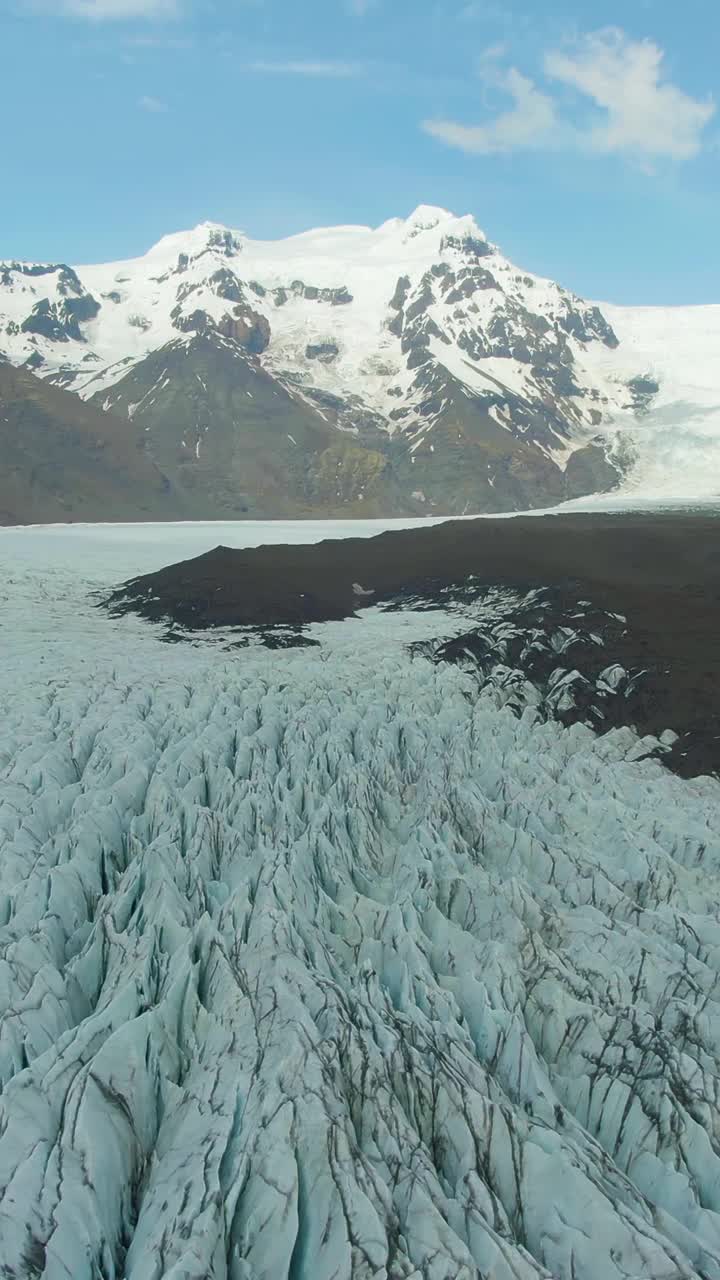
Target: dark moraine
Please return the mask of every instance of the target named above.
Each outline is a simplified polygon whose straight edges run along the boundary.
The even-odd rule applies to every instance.
[[[557,628],[573,617],[582,600],[604,615],[623,615],[623,626],[610,625],[601,664],[618,663],[636,676],[634,697],[627,699],[625,718],[642,733],[659,734],[670,727],[681,739],[665,760],[679,772],[689,775],[720,771],[720,519],[697,514],[661,514],[591,514],[456,521],[425,529],[385,533],[373,539],[348,539],[303,546],[272,546],[243,551],[220,547],[204,555],[123,584],[106,602],[113,611],[130,612],[188,629],[235,626],[295,625],[347,617],[369,604],[388,604],[415,595],[427,602],[447,588],[482,590],[489,585],[546,590],[546,617]],[[438,661],[467,660],[477,638],[463,637],[464,643],[438,648]],[[580,673],[595,677],[599,659],[579,644],[572,658]],[[616,711],[607,724],[618,723]]]

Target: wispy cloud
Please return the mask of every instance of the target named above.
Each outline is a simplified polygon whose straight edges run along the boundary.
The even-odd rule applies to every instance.
[[[476,154],[490,154],[546,145],[557,123],[555,104],[551,98],[536,88],[532,81],[512,67],[497,78],[498,85],[513,101],[513,106],[486,124],[469,126],[450,121],[425,121],[423,127],[427,133],[451,146]]]
[[[180,0],[61,0],[52,4],[49,0],[29,0],[28,7],[35,10],[50,11],[60,16],[83,19],[97,22],[136,19],[164,19],[178,17]]]
[[[268,61],[260,60],[247,65],[246,70],[260,74],[308,76],[306,77],[345,78],[360,75],[362,70],[360,64],[350,62],[338,61]]]
[[[547,87],[541,88],[515,68],[502,69],[493,62],[503,51],[495,49],[481,61],[481,80],[511,99],[510,108],[479,124],[469,125],[447,120],[424,121],[423,130],[446,144],[479,155],[526,149],[566,149],[628,156],[647,169],[658,159],[686,160],[697,154],[703,145],[703,131],[715,113],[714,102],[691,97],[663,76],[663,50],[651,40],[633,41],[620,29],[611,28],[587,35],[567,48],[546,53],[543,60],[544,77],[576,92],[576,103],[563,106]]]
[[[569,52],[551,52],[545,58],[546,75],[571,87],[592,100],[602,115],[583,133],[587,144],[594,150],[609,152],[628,152],[653,157],[690,158],[700,150],[703,131],[716,110],[713,102],[696,100],[668,81],[663,80],[663,50],[651,40],[631,41],[620,29],[610,28],[588,36]]]
[[[153,96],[148,95],[144,95],[139,98],[138,103],[139,107],[148,112],[157,114],[166,113],[169,109],[167,103]]]

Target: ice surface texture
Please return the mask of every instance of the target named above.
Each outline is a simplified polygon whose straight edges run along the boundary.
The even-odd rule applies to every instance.
[[[66,579],[45,583],[54,636],[30,642],[24,680],[17,649],[2,674],[0,737],[0,1276],[56,1280],[347,1280],[491,1280],[720,1277],[720,1122],[718,1118],[720,785],[708,778],[684,783],[655,762],[632,760],[638,742],[627,729],[597,739],[588,728],[543,724],[530,707],[520,719],[462,669],[408,656],[406,644],[437,629],[437,620],[399,615],[316,628],[322,648],[288,653],[167,648],[142,623],[82,613]],[[40,583],[24,568],[6,588],[16,638],[21,634],[23,593]]]

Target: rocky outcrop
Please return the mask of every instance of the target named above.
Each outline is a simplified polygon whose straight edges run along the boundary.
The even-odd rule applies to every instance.
[[[305,355],[308,360],[319,360],[324,363],[330,363],[338,357],[339,353],[339,347],[333,340],[306,345]]]
[[[270,345],[271,331],[270,324],[266,317],[247,308],[235,307],[232,316],[225,316],[219,321],[217,327],[219,332],[225,336],[231,338],[247,351],[254,355],[261,355]]]
[[[100,304],[91,295],[83,294],[76,297],[67,297],[60,303],[52,303],[46,298],[35,304],[29,316],[25,319],[20,327],[21,332],[41,336],[53,342],[66,342],[70,340],[81,342],[86,340],[81,328],[81,324],[94,319],[100,310]]]
[[[232,312],[228,313],[216,320],[203,310],[184,311],[180,306],[173,315],[173,326],[182,333],[203,335],[214,332],[231,339],[246,351],[254,355],[260,355],[269,345],[271,332],[269,323],[266,318],[242,304],[233,308]]]
[[[568,459],[565,471],[565,496],[571,499],[594,493],[607,493],[619,487],[622,477],[622,473],[618,465],[608,457],[607,443],[601,439],[573,452]]]

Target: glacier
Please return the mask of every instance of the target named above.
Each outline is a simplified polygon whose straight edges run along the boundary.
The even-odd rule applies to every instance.
[[[75,1280],[489,1280],[669,1280],[720,1277],[719,957],[720,953],[720,782],[673,777],[626,728],[603,735],[542,719],[530,697],[519,715],[500,686],[417,653],[417,645],[467,630],[467,619],[449,610],[363,611],[358,618],[309,628],[317,647],[277,652],[222,632],[173,646],[137,617],[111,618],[94,606],[99,591],[164,555],[171,532],[87,529],[50,543],[51,531],[0,530],[3,660],[0,669],[0,1277]],[[176,535],[185,550],[194,533],[187,527]]]

